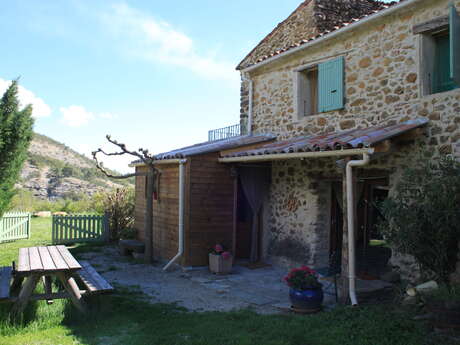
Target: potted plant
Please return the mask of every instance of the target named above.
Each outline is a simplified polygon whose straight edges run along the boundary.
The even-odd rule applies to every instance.
[[[210,271],[216,274],[227,274],[231,272],[232,268],[233,261],[233,257],[230,252],[225,250],[223,246],[217,243],[212,249],[209,255],[209,267]]]
[[[306,312],[315,312],[320,310],[324,297],[322,289],[322,285],[318,280],[317,275],[315,271],[306,266],[292,269],[284,279],[290,288],[289,295],[292,307],[295,311]]]

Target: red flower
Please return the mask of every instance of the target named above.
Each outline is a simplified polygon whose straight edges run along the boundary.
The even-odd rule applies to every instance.
[[[227,251],[223,252],[222,252],[221,256],[222,254],[223,259],[227,259],[231,258],[231,253]]]
[[[214,249],[216,253],[220,253],[223,252],[223,248],[222,245],[218,244],[216,245],[215,245]]]

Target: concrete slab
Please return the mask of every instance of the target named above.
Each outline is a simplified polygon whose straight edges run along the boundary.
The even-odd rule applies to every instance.
[[[128,261],[120,255],[115,247],[108,246],[103,248],[103,253],[85,253],[82,257],[101,268],[102,275],[111,283],[116,282],[125,287],[140,288],[150,299],[152,303],[175,303],[190,310],[201,311],[226,311],[245,308],[249,307],[257,312],[266,314],[283,312],[281,305],[290,307],[288,293],[289,289],[282,279],[286,274],[286,270],[275,267],[266,267],[255,269],[239,266],[235,266],[232,274],[221,276],[212,275],[207,268],[181,270],[180,268],[164,273],[162,264],[146,265],[140,262]],[[335,299],[325,297],[325,304],[335,303]],[[113,271],[108,268],[115,265],[118,270]]]

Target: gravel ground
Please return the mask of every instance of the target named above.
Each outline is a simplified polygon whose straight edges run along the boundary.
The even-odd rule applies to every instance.
[[[135,287],[141,289],[150,299],[152,303],[175,303],[189,310],[198,311],[226,311],[244,308],[250,308],[259,313],[277,313],[285,311],[289,308],[288,289],[282,279],[287,272],[283,269],[269,267],[250,269],[236,265],[230,275],[221,276],[211,274],[206,267],[192,270],[185,271],[177,266],[168,272],[164,272],[161,264],[146,265],[128,257],[121,256],[115,246],[102,247],[102,251],[82,254],[78,257],[89,261],[102,276],[113,284],[129,288]]]

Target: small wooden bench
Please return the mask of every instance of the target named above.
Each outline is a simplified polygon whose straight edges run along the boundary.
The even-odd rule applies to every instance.
[[[4,301],[8,301],[10,298],[10,284],[12,276],[12,267],[8,266],[4,266],[6,267],[0,267],[0,302]]]
[[[87,290],[88,294],[103,293],[107,293],[113,291],[114,289],[90,264],[86,261],[79,261],[82,268],[81,270],[77,271],[75,275],[79,278]]]
[[[138,253],[144,253],[145,247],[144,243],[140,241],[134,240],[119,240],[119,244],[120,254],[125,256],[129,255],[133,252]]]

